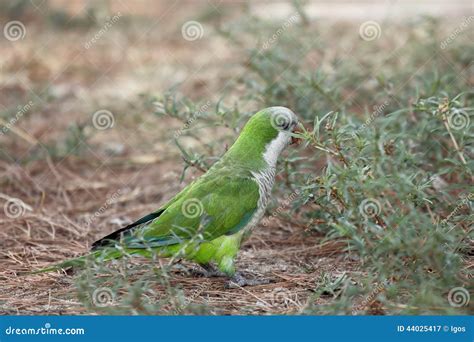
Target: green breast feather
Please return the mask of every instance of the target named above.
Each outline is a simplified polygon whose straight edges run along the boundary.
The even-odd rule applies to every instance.
[[[157,210],[93,243],[91,253],[84,256],[68,260],[35,272],[38,273],[73,267],[85,266],[89,257],[95,260],[104,261],[119,258],[127,254],[149,256],[177,257],[193,260],[201,264],[216,262],[220,270],[231,276],[235,275],[234,261],[242,240],[247,234],[250,222],[254,224],[263,212],[267,194],[271,191],[274,175],[273,170],[278,156],[290,141],[291,132],[296,126],[298,121],[294,113],[286,107],[269,107],[258,112],[251,117],[232,146],[218,162],[214,164],[208,172],[186,187],[168,202]],[[259,186],[263,185],[265,197],[260,199]],[[234,279],[239,283],[244,284],[241,276]],[[253,175],[258,175],[258,185]]]
[[[218,167],[185,188],[179,194],[157,211],[160,215],[148,222],[142,223],[137,227],[124,231],[119,237],[121,246],[131,254],[143,254],[156,253],[161,256],[166,257],[175,255],[204,264],[215,261],[223,272],[230,274],[234,273],[233,259],[238,251],[244,230],[256,210],[259,197],[258,185],[251,177],[250,172],[238,171],[228,167]],[[112,244],[118,241],[108,241]]]

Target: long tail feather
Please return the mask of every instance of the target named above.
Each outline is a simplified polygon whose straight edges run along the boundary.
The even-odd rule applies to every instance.
[[[89,263],[95,261],[99,261],[104,262],[109,260],[118,258],[124,255],[123,252],[115,248],[110,248],[106,249],[103,249],[92,252],[86,255],[64,261],[60,263],[37,270],[26,272],[21,275],[27,275],[45,273],[64,270],[70,269],[83,268]]]

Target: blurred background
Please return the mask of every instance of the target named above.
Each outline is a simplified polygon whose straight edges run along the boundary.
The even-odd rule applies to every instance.
[[[472,252],[473,134],[472,125],[474,70],[474,10],[472,1],[252,1],[160,1],[0,0],[0,206],[0,312],[12,314],[67,314],[86,313],[129,314],[463,314],[472,311]],[[239,255],[238,268],[254,276],[269,279],[271,284],[242,289],[225,289],[225,279],[203,279],[190,274],[191,265],[132,259],[108,266],[98,265],[73,277],[51,274],[21,277],[17,274],[85,253],[94,240],[150,212],[211,166],[230,146],[251,114],[272,104],[292,108],[306,127],[302,146],[287,151],[280,162],[275,195],[264,220]]]

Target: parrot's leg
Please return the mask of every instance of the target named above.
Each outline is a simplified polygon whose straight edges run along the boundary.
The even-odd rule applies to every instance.
[[[270,283],[270,279],[248,279],[243,276],[240,272],[236,272],[231,278],[227,284],[226,285],[227,288],[236,288],[246,286],[253,286],[262,285]]]
[[[205,270],[207,278],[208,277],[221,277],[225,276],[225,274],[212,264],[205,264],[203,265],[199,265]]]

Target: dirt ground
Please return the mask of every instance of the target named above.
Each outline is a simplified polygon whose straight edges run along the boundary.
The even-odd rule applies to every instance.
[[[8,195],[28,199],[31,210],[26,210],[20,218],[2,219],[1,224],[2,245],[0,283],[0,300],[2,314],[80,314],[86,310],[77,299],[73,277],[58,273],[22,276],[17,274],[86,253],[94,240],[130,221],[153,210],[166,198],[175,193],[180,187],[177,177],[178,165],[164,162],[153,162],[144,166],[116,164],[115,160],[104,163],[67,158],[61,162],[55,163],[49,160],[32,162],[26,167],[3,165],[2,177],[8,179]],[[172,282],[181,286],[187,300],[192,303],[209,305],[214,313],[229,314],[282,313],[297,312],[306,306],[308,298],[325,273],[334,279],[356,268],[343,252],[344,245],[336,242],[324,242],[313,234],[305,234],[305,228],[288,222],[272,220],[270,225],[258,228],[253,236],[242,248],[237,264],[239,269],[252,277],[271,280],[270,284],[234,289],[226,289],[227,280],[223,278],[203,278],[184,272],[178,266],[173,273]],[[117,189],[121,189],[119,197],[87,228],[84,218],[97,211]],[[137,258],[137,263],[146,267],[151,261]],[[156,293],[164,292],[164,288],[158,282],[154,287]],[[191,265],[184,263],[184,269],[191,269]]]

